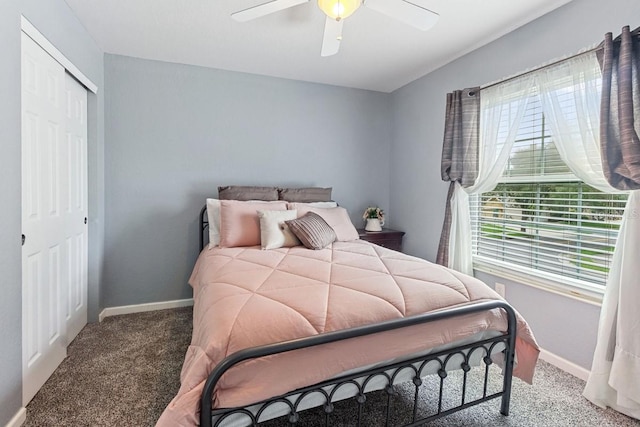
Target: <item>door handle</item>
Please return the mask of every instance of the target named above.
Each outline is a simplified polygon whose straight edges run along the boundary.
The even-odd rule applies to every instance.
[[[26,237],[23,233],[22,236],[22,240],[21,238],[22,242],[22,246],[24,246],[26,238]]]
[[[87,224],[87,217],[84,217],[84,224]]]

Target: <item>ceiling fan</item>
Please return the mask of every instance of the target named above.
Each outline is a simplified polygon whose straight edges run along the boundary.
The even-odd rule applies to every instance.
[[[342,36],[343,20],[352,14],[362,5],[424,31],[428,30],[437,22],[439,14],[406,0],[318,0],[318,6],[327,16],[325,24],[321,56],[331,56],[338,52]],[[231,15],[236,21],[245,22],[305,3],[311,0],[272,0],[265,3],[236,12]]]

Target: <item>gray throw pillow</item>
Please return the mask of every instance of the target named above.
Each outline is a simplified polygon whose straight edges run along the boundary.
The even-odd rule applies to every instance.
[[[309,212],[298,219],[285,221],[285,223],[293,233],[301,242],[307,248],[316,250],[325,248],[337,239],[334,231],[326,222],[322,217],[313,212]]]
[[[282,188],[278,189],[278,196],[280,200],[285,200],[291,202],[299,202],[303,203],[314,202],[322,202],[331,201],[332,188],[310,187],[308,188]]]
[[[232,200],[247,201],[251,200],[272,201],[278,200],[278,189],[274,187],[244,186],[220,186],[218,189],[218,199],[223,200]]]

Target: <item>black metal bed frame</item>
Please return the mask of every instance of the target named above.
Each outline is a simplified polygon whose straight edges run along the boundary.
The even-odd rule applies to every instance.
[[[514,362],[516,331],[516,313],[508,303],[500,300],[482,302],[460,306],[449,309],[342,330],[289,341],[250,348],[231,354],[218,364],[210,374],[205,384],[200,401],[200,426],[205,427],[220,426],[229,416],[244,416],[248,425],[255,426],[264,421],[261,417],[271,405],[286,405],[289,423],[294,426],[299,420],[300,406],[308,396],[315,395],[324,401],[321,405],[325,416],[324,425],[329,427],[337,391],[348,387],[352,390],[347,399],[355,398],[358,406],[357,426],[361,426],[363,411],[366,400],[367,387],[374,378],[382,378],[386,383],[384,390],[387,396],[385,409],[386,427],[390,421],[392,397],[396,394],[394,387],[398,374],[406,370],[411,370],[412,380],[415,389],[411,422],[404,426],[417,426],[472,406],[501,397],[500,413],[508,416]],[[242,362],[253,359],[334,342],[485,311],[500,309],[505,311],[508,323],[507,332],[494,337],[384,366],[378,367],[328,380],[244,407],[213,409],[213,394],[217,383],[226,371]],[[422,383],[423,372],[427,366],[436,363],[439,382],[437,411],[418,419],[419,388]],[[460,402],[457,406],[443,409],[445,379],[451,369],[462,369],[462,392]],[[470,360],[479,357],[484,368],[482,397],[467,401],[466,396],[468,373],[472,368]],[[492,393],[488,392],[489,368],[493,361],[491,356],[496,351],[501,351],[504,357],[502,386],[500,391]],[[205,205],[200,216],[200,248],[204,248],[204,234],[208,226]],[[453,359],[462,361],[450,365]]]

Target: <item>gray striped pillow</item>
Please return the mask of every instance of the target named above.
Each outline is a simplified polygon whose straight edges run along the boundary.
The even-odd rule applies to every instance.
[[[336,240],[336,236],[335,232],[319,214],[309,212],[298,219],[285,221],[285,223],[301,242],[307,248],[316,250],[324,248]]]

